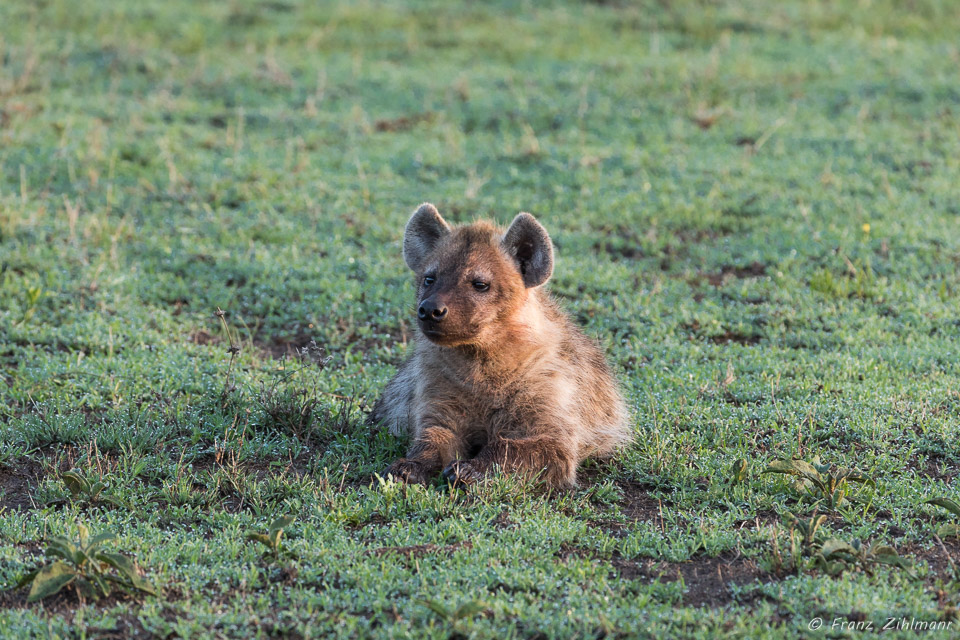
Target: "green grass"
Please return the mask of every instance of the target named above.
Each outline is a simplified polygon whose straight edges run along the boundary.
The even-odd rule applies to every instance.
[[[888,617],[952,622],[952,630],[924,632],[930,638],[957,634],[959,542],[933,536],[950,515],[922,501],[956,496],[960,464],[960,314],[960,92],[957,75],[960,4],[944,0],[809,1],[544,3],[353,2],[7,1],[0,10],[0,585],[11,585],[41,563],[45,542],[58,534],[76,540],[79,525],[118,534],[106,547],[131,554],[161,594],[80,602],[73,592],[28,605],[25,590],[0,593],[0,636],[315,637],[798,637],[816,616],[826,621],[811,637],[858,636],[833,621],[883,624]],[[611,464],[587,464],[577,493],[551,496],[505,477],[466,493],[437,486],[407,489],[370,479],[406,447],[403,441],[364,426],[363,415],[404,355],[412,333],[413,286],[399,243],[408,213],[426,199],[457,222],[532,212],[549,228],[558,249],[552,289],[583,326],[605,344],[633,411],[636,445]],[[760,473],[774,459],[817,457],[871,477],[830,512],[782,476]],[[828,537],[895,547],[913,569],[866,563],[831,576],[815,552]],[[791,549],[790,513],[809,521],[815,510],[828,516],[811,547]],[[291,514],[278,560],[245,536]],[[59,474],[73,469],[108,486],[99,496],[71,497]],[[332,357],[325,367],[297,365],[292,353],[313,339]],[[733,484],[730,465],[747,460],[746,479]]]

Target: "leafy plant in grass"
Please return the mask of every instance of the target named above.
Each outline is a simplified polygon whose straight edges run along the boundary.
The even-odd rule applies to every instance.
[[[473,599],[465,601],[455,607],[449,607],[438,601],[433,599],[418,599],[417,602],[427,608],[440,619],[450,625],[453,632],[457,634],[460,623],[464,620],[473,618],[478,614],[485,611],[489,606],[485,601]]]
[[[293,555],[281,548],[281,542],[284,530],[287,527],[296,519],[292,516],[281,516],[273,521],[269,526],[266,533],[256,532],[251,532],[246,535],[247,539],[259,542],[266,548],[264,555],[268,557],[278,558],[282,555]]]
[[[887,545],[865,545],[858,539],[849,543],[836,538],[830,538],[820,543],[817,539],[817,534],[826,519],[826,515],[817,515],[816,510],[810,518],[802,519],[793,514],[787,514],[786,520],[790,527],[789,536],[791,551],[791,563],[785,567],[778,550],[774,547],[774,555],[778,568],[789,568],[799,572],[810,565],[810,561],[829,575],[834,576],[846,570],[858,567],[870,575],[874,566],[879,564],[895,566],[910,572],[911,564],[907,559],[901,557],[895,549]]]
[[[800,533],[802,545],[806,548],[811,548],[814,544],[816,534],[820,527],[826,520],[826,515],[818,515],[815,510],[813,514],[809,519],[801,519],[793,514],[788,514],[788,519],[793,529]]]
[[[729,478],[731,485],[739,485],[746,481],[748,474],[748,464],[746,460],[742,459],[738,459],[733,462],[729,470]]]
[[[103,502],[122,507],[122,502],[113,496],[103,495],[103,491],[107,488],[106,484],[100,481],[92,480],[86,478],[76,471],[69,471],[61,474],[61,479],[69,492],[71,501],[91,505]],[[52,500],[50,504],[66,502],[66,500]]]
[[[799,490],[806,490],[816,499],[817,503],[822,503],[831,510],[835,509],[845,503],[849,488],[849,483],[853,482],[875,484],[873,480],[853,469],[837,467],[829,464],[821,464],[817,456],[811,463],[796,459],[786,460],[776,460],[770,463],[763,473],[773,473],[793,476],[798,478],[795,487]]]
[[[910,561],[900,556],[894,547],[886,545],[865,545],[859,540],[854,540],[850,543],[833,538],[824,542],[815,558],[817,563],[828,575],[837,575],[845,570],[858,566],[868,574],[872,574],[872,569],[876,564],[894,566],[910,572],[911,566]]]
[[[826,515],[817,515],[815,509],[813,515],[805,520],[791,513],[786,514],[784,520],[789,527],[788,534],[790,549],[789,563],[784,562],[779,551],[779,546],[775,534],[773,538],[773,552],[776,571],[783,569],[799,572],[803,567],[802,559],[812,553],[815,546],[817,532],[826,519]]]
[[[960,504],[949,498],[940,497],[925,501],[925,503],[940,507],[950,513],[956,516],[956,520],[952,522],[947,522],[940,525],[937,530],[937,535],[942,538],[955,537],[960,536]]]
[[[79,527],[79,541],[73,541],[61,536],[53,537],[45,553],[46,558],[53,561],[26,574],[14,588],[18,588],[31,584],[28,602],[34,602],[53,595],[70,585],[74,586],[81,599],[110,595],[112,586],[125,591],[138,591],[156,595],[154,587],[140,575],[137,565],[129,558],[121,554],[103,550],[103,543],[116,537],[113,533],[104,532],[91,537],[86,527],[82,523]]]

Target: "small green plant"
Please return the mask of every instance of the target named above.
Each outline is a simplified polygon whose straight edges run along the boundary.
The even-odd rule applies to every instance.
[[[858,298],[864,300],[878,297],[878,283],[869,259],[854,262],[844,256],[846,268],[846,278],[836,278],[832,271],[826,268],[819,269],[811,278],[809,283],[812,290],[829,297],[838,298]]]
[[[427,608],[443,621],[449,624],[454,633],[457,633],[460,623],[464,620],[472,618],[488,609],[489,605],[485,601],[474,599],[468,600],[455,607],[449,607],[436,600],[421,598],[416,601]]]
[[[943,538],[956,537],[960,536],[960,504],[949,498],[940,497],[925,501],[925,503],[937,506],[956,516],[956,520],[952,522],[947,522],[940,525],[937,530],[937,535]]]
[[[106,532],[90,537],[87,528],[81,524],[79,528],[79,541],[73,541],[61,536],[53,537],[45,553],[46,558],[53,561],[25,575],[14,588],[20,588],[30,583],[29,602],[34,602],[56,594],[69,585],[73,585],[81,599],[111,595],[111,585],[126,591],[138,591],[155,595],[155,588],[142,577],[136,564],[128,556],[102,550],[103,543],[116,537],[113,533]]]
[[[788,521],[793,529],[800,533],[802,545],[806,548],[810,548],[814,545],[816,533],[820,527],[826,520],[826,515],[817,515],[815,510],[812,516],[807,519],[801,519],[793,514],[788,514]]]
[[[71,501],[91,505],[103,502],[118,506],[122,505],[121,501],[111,495],[103,495],[103,491],[107,489],[107,485],[100,481],[92,481],[86,478],[76,471],[69,471],[61,474],[61,480],[69,492]],[[53,500],[50,504],[65,502],[65,500]]]
[[[22,325],[29,321],[33,316],[37,309],[37,305],[44,292],[43,288],[40,285],[35,287],[28,287],[25,291],[25,309],[22,318],[18,324]]]
[[[742,459],[738,459],[733,462],[729,471],[729,477],[732,485],[738,485],[742,483],[747,479],[748,473],[748,464],[746,460]]]
[[[829,575],[834,576],[853,568],[860,568],[870,575],[874,566],[879,564],[895,566],[910,572],[912,564],[906,559],[901,557],[894,548],[886,545],[865,545],[857,539],[849,543],[836,538],[830,538],[820,543],[817,538],[817,534],[826,519],[826,515],[817,515],[816,510],[810,518],[802,519],[789,512],[784,519],[789,526],[790,562],[785,562],[780,553],[776,537],[773,538],[773,555],[776,569],[794,570],[798,573],[808,568],[817,567]]]
[[[788,527],[788,537],[790,548],[790,555],[786,563],[780,552],[776,533],[772,537],[775,570],[801,571],[803,567],[802,559],[812,553],[815,546],[817,532],[826,519],[826,515],[817,515],[815,509],[813,515],[805,520],[791,513],[787,513],[783,520]]]
[[[264,555],[278,558],[282,555],[291,555],[280,547],[284,529],[290,525],[296,519],[292,516],[281,516],[273,521],[268,528],[267,533],[251,532],[246,535],[247,539],[259,542],[266,547]]]
[[[232,391],[236,389],[233,379],[233,372],[237,356],[241,350],[239,338],[231,329],[226,320],[226,313],[218,306],[214,314],[220,321],[224,336],[227,340],[230,359],[224,382],[224,386],[221,395],[221,403],[225,403]]]
[[[894,566],[909,572],[911,568],[910,561],[900,556],[894,547],[886,545],[865,545],[859,540],[854,540],[850,543],[835,538],[831,538],[823,543],[815,558],[817,565],[829,575],[837,575],[850,568],[859,567],[868,574],[872,574],[872,568],[878,564]]]
[[[829,464],[821,464],[819,458],[815,457],[811,463],[796,459],[788,460],[776,460],[770,463],[763,473],[773,473],[793,476],[799,478],[794,487],[799,490],[806,490],[816,498],[817,503],[822,503],[832,511],[846,502],[850,482],[874,484],[873,480],[853,469],[837,467]]]
[[[309,383],[301,373],[313,365],[322,371],[330,359],[313,340],[307,346],[297,352],[298,362],[288,364],[286,358],[282,359],[276,370],[278,374],[271,384],[261,383],[260,390],[255,399],[263,414],[265,425],[271,429],[296,437],[308,443],[316,425],[321,404],[316,381]],[[342,407],[341,417],[348,415],[345,411],[348,407]]]

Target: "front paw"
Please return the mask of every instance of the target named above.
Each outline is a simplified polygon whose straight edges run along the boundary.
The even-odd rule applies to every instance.
[[[427,484],[428,480],[426,471],[422,465],[412,460],[404,459],[400,459],[389,466],[381,476],[385,478],[392,477],[394,480],[408,484]]]
[[[443,471],[443,475],[452,486],[468,486],[476,483],[483,479],[484,475],[472,462],[463,460],[457,460],[450,463]]]

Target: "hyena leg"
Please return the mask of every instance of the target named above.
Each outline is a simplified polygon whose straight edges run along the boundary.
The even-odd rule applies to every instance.
[[[392,475],[394,479],[408,483],[419,484],[425,484],[451,461],[456,459],[460,454],[463,442],[452,430],[441,427],[429,427],[421,432],[408,451],[407,456],[396,461],[388,467],[383,476]]]
[[[516,472],[532,477],[537,477],[551,486],[562,488],[575,487],[576,479],[577,457],[570,446],[551,436],[533,436],[535,437],[513,439],[499,438],[487,444],[473,460],[455,460],[445,467],[443,474],[453,484],[471,484],[479,480],[496,465],[508,472]]]

